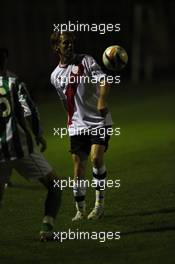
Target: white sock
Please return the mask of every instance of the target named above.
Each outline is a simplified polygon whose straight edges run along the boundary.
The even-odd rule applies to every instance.
[[[104,206],[104,199],[105,191],[103,190],[96,190],[96,196],[95,207],[102,206]]]
[[[97,185],[95,186],[99,186],[98,188],[100,189],[96,189],[96,193],[94,194],[96,194],[95,207],[100,206],[104,206],[105,187],[105,178],[103,179],[99,179],[99,175],[107,174],[106,173],[106,168],[104,164],[103,166],[99,168],[94,168],[93,166],[93,173],[94,179],[93,177],[94,183],[95,181]]]
[[[54,218],[50,216],[46,216],[48,215],[44,216],[43,221],[43,223],[47,223],[53,226],[54,224]]]
[[[85,212],[86,208],[86,204],[84,199],[83,201],[77,202],[76,200],[76,207],[77,211],[84,212]]]
[[[85,211],[85,201],[86,187],[84,186],[80,186],[82,187],[75,185],[73,188],[73,192],[76,203],[76,207],[78,211]],[[79,202],[79,198],[82,197],[82,198]]]

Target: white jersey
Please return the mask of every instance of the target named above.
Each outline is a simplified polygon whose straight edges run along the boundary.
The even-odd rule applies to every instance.
[[[96,62],[91,56],[87,55],[79,54],[81,55],[75,55],[75,57],[72,64],[66,65],[58,65],[52,73],[51,76],[51,83],[56,89],[60,99],[66,101],[68,114],[68,130],[70,136],[81,134],[81,131],[96,129],[101,127],[108,126],[112,125],[112,119],[109,111],[105,118],[103,118],[100,113],[97,109],[97,103],[99,95],[99,80],[105,79],[106,75],[102,71],[98,64]]]

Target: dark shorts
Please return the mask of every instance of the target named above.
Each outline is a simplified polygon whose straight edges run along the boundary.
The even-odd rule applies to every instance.
[[[71,146],[70,152],[73,154],[81,155],[83,157],[87,157],[90,153],[92,144],[102,145],[105,146],[105,152],[107,151],[108,145],[108,144],[110,137],[107,133],[107,131],[108,127],[104,127],[95,131],[95,134],[94,132],[82,134],[80,135],[70,136],[70,148]]]

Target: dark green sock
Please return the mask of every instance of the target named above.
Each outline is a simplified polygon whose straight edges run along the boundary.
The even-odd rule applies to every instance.
[[[54,187],[54,183],[53,179],[47,178],[43,178],[39,179],[45,186],[48,190],[47,196],[45,201],[44,214],[46,216],[50,216],[54,218],[55,219],[58,213],[61,203],[62,192],[60,188],[56,187]]]
[[[59,187],[54,187],[54,182],[52,181],[50,181],[48,189],[48,193],[45,202],[45,215],[51,216],[55,219],[57,215],[61,204],[61,200],[62,192]]]

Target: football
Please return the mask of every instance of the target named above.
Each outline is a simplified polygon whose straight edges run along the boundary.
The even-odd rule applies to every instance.
[[[128,55],[125,49],[122,47],[118,45],[112,45],[105,49],[102,59],[103,63],[108,70],[117,71],[119,71],[123,69],[126,65],[128,61]]]

